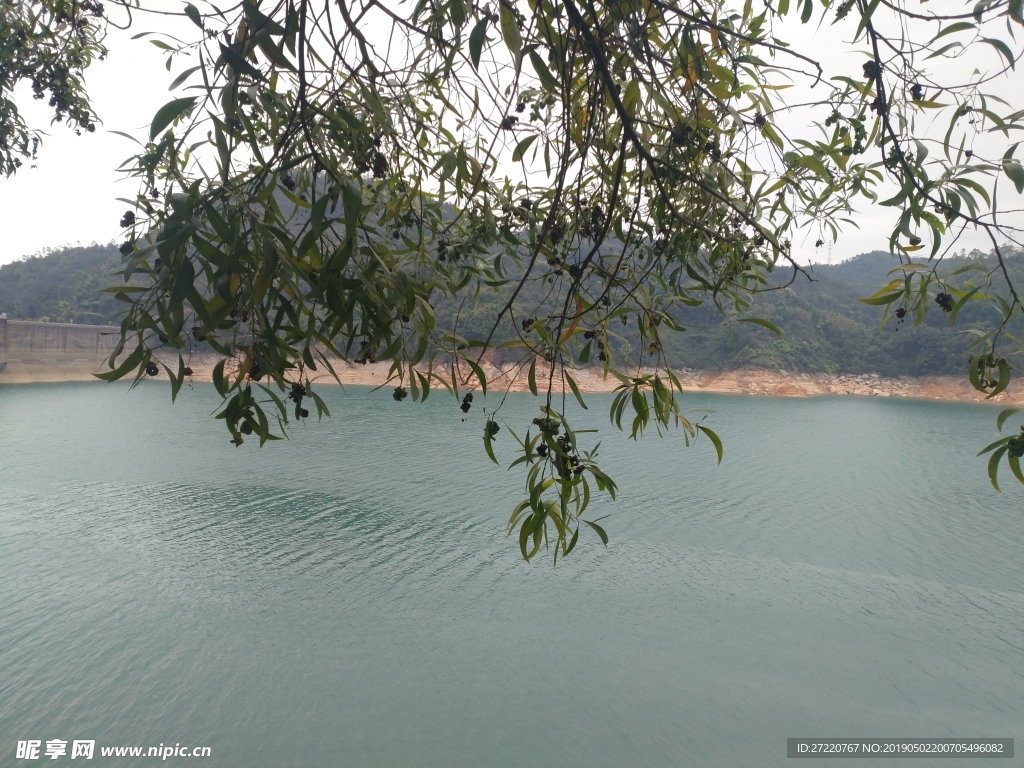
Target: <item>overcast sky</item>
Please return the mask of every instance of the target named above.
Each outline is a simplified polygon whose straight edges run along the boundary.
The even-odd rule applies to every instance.
[[[103,122],[94,134],[78,136],[62,125],[50,126],[35,167],[25,167],[12,179],[0,180],[0,209],[3,213],[0,264],[63,245],[104,243],[121,238],[118,220],[129,206],[115,198],[133,198],[138,190],[137,182],[119,175],[115,168],[133,153],[134,143],[110,131],[119,131],[145,138],[152,115],[171,97],[166,88],[183,67],[179,61],[171,74],[164,67],[166,56],[146,39],[130,40],[131,35],[155,29],[174,30],[174,22],[162,18],[158,24],[145,17],[138,20],[129,34],[112,29],[108,39],[109,57],[88,69],[87,84],[96,110]],[[887,248],[887,235],[893,223],[893,209],[864,206],[855,216],[861,229],[847,229],[834,246],[815,249],[816,230],[805,236],[802,230],[794,240],[795,255],[802,261],[834,261],[842,260],[863,252]],[[864,54],[844,51],[837,56],[837,40],[833,29],[816,30],[815,25],[795,27],[799,50],[821,57],[828,56],[830,65],[848,59],[841,69],[858,72]],[[32,125],[46,126],[50,116],[44,102],[33,101],[25,91],[18,104]],[[1024,74],[1019,73],[1006,86],[1007,100],[1013,102],[1024,90]],[[982,235],[969,234],[958,246],[988,250],[990,245]],[[1004,181],[1004,209],[1016,193]],[[1024,215],[1003,218],[1003,222],[1024,226]],[[962,9],[962,3],[929,3],[939,12],[939,5]],[[1024,207],[1024,200],[1016,194],[1015,208]],[[185,21],[185,34],[192,32]],[[999,136],[1000,148],[1006,141]]]

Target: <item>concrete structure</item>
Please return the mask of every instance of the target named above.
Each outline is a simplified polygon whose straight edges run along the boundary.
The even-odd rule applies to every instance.
[[[16,321],[0,316],[0,384],[57,381],[71,381],[94,380],[91,374],[99,370],[116,345],[119,329],[114,326],[102,326]]]

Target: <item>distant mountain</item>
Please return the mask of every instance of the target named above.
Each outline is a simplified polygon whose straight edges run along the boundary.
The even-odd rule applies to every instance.
[[[701,308],[677,312],[688,331],[664,334],[666,351],[674,366],[706,370],[725,370],[749,367],[812,372],[878,373],[887,376],[964,373],[970,328],[992,328],[997,313],[980,302],[964,308],[954,329],[950,327],[947,316],[934,306],[920,326],[914,329],[910,318],[898,327],[893,320],[880,330],[881,308],[859,301],[890,280],[887,273],[897,262],[886,252],[871,252],[833,265],[813,265],[814,282],[799,274],[789,287],[781,288],[791,274],[780,270],[773,290],[757,295],[752,314],[770,321],[783,330],[783,339],[759,325],[742,322],[723,323],[720,314]],[[122,261],[115,245],[58,249],[0,267],[0,311],[15,319],[47,319],[54,322],[105,323],[124,307],[101,289],[121,282],[115,275]],[[509,288],[485,290],[472,302],[444,302],[435,307],[440,325],[450,327],[457,321],[462,336],[487,336],[493,317],[508,298]],[[610,346],[615,359],[639,362],[650,359],[641,351],[634,324],[620,327],[614,324]],[[945,260],[940,270],[945,276],[972,262],[993,269],[994,257],[978,253]],[[538,286],[528,286],[517,303],[517,321],[527,317],[544,300]],[[1024,253],[1013,252],[1006,261],[1017,286],[1024,286]],[[500,326],[493,340],[498,343],[516,336],[510,321]],[[1021,333],[1019,320],[1012,330]]]
[[[102,293],[103,289],[120,281],[112,275],[121,266],[121,257],[115,245],[94,245],[84,247],[68,247],[51,251],[0,266],[0,312],[6,312],[9,318],[97,324],[106,324],[123,306],[109,294]]]
[[[790,287],[760,294],[755,300],[752,313],[773,322],[784,334],[781,339],[767,330],[745,322],[703,330],[698,328],[676,336],[666,347],[677,365],[701,369],[732,369],[750,367],[813,372],[877,373],[888,376],[965,373],[971,328],[992,328],[998,321],[996,310],[981,302],[970,302],[959,314],[955,328],[949,325],[949,318],[933,304],[923,322],[915,329],[911,317],[898,326],[893,317],[881,330],[882,307],[867,305],[860,301],[893,278],[887,272],[898,264],[887,252],[870,252],[837,264],[812,266],[813,282],[798,274]],[[939,271],[957,286],[970,275],[951,277],[951,273],[968,264],[980,264],[991,270],[995,265],[994,257],[978,253],[944,260]],[[1014,251],[1006,261],[1017,286],[1024,286],[1024,254]],[[684,317],[693,324],[721,322],[717,317],[697,311]],[[1020,320],[1013,327],[1020,332]]]

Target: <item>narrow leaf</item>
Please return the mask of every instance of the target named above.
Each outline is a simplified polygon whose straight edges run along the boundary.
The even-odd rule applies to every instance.
[[[521,161],[525,153],[532,144],[537,138],[536,133],[526,138],[519,142],[514,151],[512,157],[512,162],[517,162]]]
[[[757,324],[768,329],[780,337],[784,337],[782,331],[773,323],[763,318],[751,317],[749,318],[739,318],[739,322],[745,322]]]
[[[474,69],[478,69],[479,67],[483,44],[486,39],[486,29],[490,18],[486,16],[479,22],[478,22],[470,34],[469,41],[470,54]]]
[[[150,137],[151,141],[188,109],[196,103],[198,97],[183,97],[171,101],[162,106],[157,112],[154,117],[151,124]]]
[[[712,442],[716,450],[718,459],[718,464],[721,464],[723,456],[723,446],[722,442],[716,433],[707,427],[697,424],[696,429],[706,434]]]
[[[1008,418],[1016,413],[1021,412],[1024,408],[1010,408],[1002,410],[997,419],[997,430],[1001,432],[1004,424]]]
[[[609,542],[609,538],[607,534],[603,528],[596,523],[591,521],[583,520],[583,522],[597,532],[601,540],[606,547]]]

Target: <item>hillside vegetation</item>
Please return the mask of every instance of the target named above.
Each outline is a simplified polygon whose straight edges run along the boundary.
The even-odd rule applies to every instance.
[[[121,265],[121,256],[115,245],[93,245],[83,247],[69,247],[57,249],[0,266],[0,312],[6,312],[10,319],[37,320],[68,323],[105,324],[124,306],[102,290],[118,282],[113,274]]]
[[[916,329],[910,320],[898,325],[893,318],[880,329],[883,308],[859,301],[890,279],[886,274],[895,264],[890,254],[873,251],[833,265],[814,265],[814,283],[799,274],[789,287],[781,287],[791,275],[777,275],[777,289],[763,293],[754,299],[753,314],[774,323],[783,333],[782,339],[762,326],[744,322],[721,322],[721,317],[705,310],[682,310],[674,314],[689,329],[682,333],[663,333],[666,352],[674,367],[707,370],[726,370],[752,367],[792,371],[843,373],[877,373],[888,376],[964,373],[971,328],[996,322],[996,313],[981,302],[969,302],[960,314],[956,329],[951,328],[947,316],[935,306]],[[112,244],[54,250],[0,267],[0,310],[11,318],[97,324],[115,320],[121,305],[102,288],[119,283],[120,253]],[[510,288],[483,288],[473,303],[436,306],[440,326],[456,326],[464,336],[487,335],[486,324],[509,298]],[[536,285],[528,285],[516,305],[515,318],[496,330],[494,343],[514,341],[517,325],[545,300]],[[608,354],[642,363],[650,353],[640,349],[630,326],[624,325],[608,338]],[[979,253],[947,259],[942,270],[946,275],[972,262],[990,266],[991,257]],[[1012,277],[1024,284],[1024,254],[1016,253],[1008,261]],[[597,353],[593,351],[588,362],[597,364]],[[509,359],[518,354],[518,350],[507,351]]]

